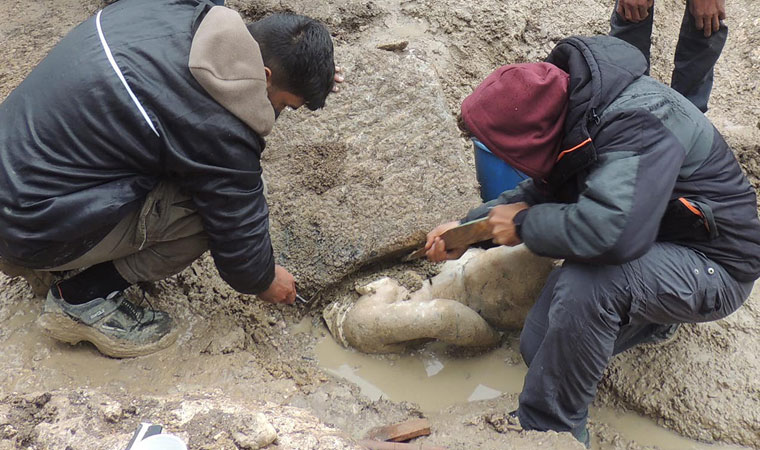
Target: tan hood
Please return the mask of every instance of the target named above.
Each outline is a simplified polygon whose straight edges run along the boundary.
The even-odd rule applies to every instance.
[[[247,29],[240,15],[233,10],[219,6],[211,8],[199,26],[192,41],[188,66],[193,76],[198,82],[215,100],[263,137],[270,133],[275,121],[274,109],[267,96],[264,66],[259,47]]]

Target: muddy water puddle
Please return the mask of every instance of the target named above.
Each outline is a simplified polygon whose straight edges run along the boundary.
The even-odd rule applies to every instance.
[[[238,358],[221,356],[192,356],[182,344],[195,331],[192,326],[179,338],[177,344],[163,351],[140,358],[115,359],[104,357],[90,344],[80,344],[73,346],[58,342],[44,335],[35,321],[39,314],[39,305],[27,305],[22,302],[14,307],[8,317],[0,322],[0,343],[4,347],[0,363],[5,370],[0,370],[0,393],[11,392],[34,392],[43,390],[74,389],[88,387],[110,389],[117,392],[129,392],[133,394],[159,394],[196,391],[206,386],[219,386],[234,394],[243,395],[247,393],[244,383],[239,383],[237,369],[246,365],[246,356],[241,353]]]
[[[495,398],[503,394],[517,394],[522,390],[523,382],[527,369],[521,361],[516,351],[505,346],[476,356],[460,357],[449,355],[443,345],[431,344],[413,353],[402,355],[368,355],[344,348],[334,341],[324,329],[309,330],[302,322],[294,331],[309,332],[321,337],[315,349],[319,366],[336,376],[343,378],[357,385],[366,396],[374,400],[384,398],[394,401],[409,401],[418,404],[423,412],[432,413],[440,411],[451,405]],[[724,450],[743,449],[744,447],[708,444],[691,440],[659,426],[652,420],[631,412],[623,412],[608,408],[592,408],[590,415],[593,422],[606,424],[628,441],[665,450]],[[609,448],[593,441],[592,448],[596,449]]]
[[[509,355],[509,350],[501,348],[481,355],[464,358],[454,358],[447,355],[443,347],[431,346],[410,355],[377,356],[364,354],[343,348],[327,335],[316,347],[316,355],[320,365],[331,373],[357,384],[365,395],[374,400],[382,397],[396,401],[410,401],[418,404],[424,412],[435,412],[453,404],[495,398],[504,393],[520,393],[525,372],[520,366],[510,366],[504,362]]]
[[[627,439],[643,446],[659,448],[665,450],[737,450],[748,449],[747,447],[711,444],[694,441],[683,437],[674,432],[658,426],[648,418],[631,413],[622,412],[609,408],[596,408],[592,410],[592,418],[599,423],[604,423],[618,431]],[[592,448],[601,448],[597,446],[592,446]]]

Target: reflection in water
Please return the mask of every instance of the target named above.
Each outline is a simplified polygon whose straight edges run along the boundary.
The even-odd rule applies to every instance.
[[[452,404],[494,398],[504,393],[520,393],[526,369],[522,364],[516,366],[505,363],[511,354],[507,349],[501,348],[473,357],[453,358],[445,354],[442,347],[430,346],[421,351],[406,355],[380,356],[364,354],[343,348],[328,336],[317,345],[316,352],[319,364],[330,372],[357,384],[365,395],[374,400],[382,397],[396,401],[409,401],[417,403],[423,411],[431,412],[440,410]]]

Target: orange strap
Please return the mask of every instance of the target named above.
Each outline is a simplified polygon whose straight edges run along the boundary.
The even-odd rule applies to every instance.
[[[588,144],[588,143],[592,142],[592,138],[589,138],[577,145],[569,149],[562,151],[558,156],[556,160],[556,162],[560,161],[565,155],[574,151]]]
[[[704,219],[704,216],[702,212],[688,201],[688,200],[681,196],[678,200],[685,206],[694,214]],[[709,233],[710,230],[709,223],[705,220],[703,222]]]
[[[687,200],[683,197],[677,199],[683,204],[693,213],[698,216],[703,217],[703,215],[701,211],[695,207]]]

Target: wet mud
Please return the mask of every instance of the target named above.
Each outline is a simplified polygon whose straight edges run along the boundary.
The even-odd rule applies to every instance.
[[[229,418],[236,413],[256,424],[260,412],[277,432],[277,440],[266,449],[353,449],[369,428],[422,416],[429,418],[434,432],[418,441],[455,449],[581,448],[568,434],[521,432],[506,417],[516,406],[521,367],[514,334],[507,334],[491,354],[431,356],[421,347],[413,359],[358,359],[333,351],[327,359],[320,312],[330,301],[359,299],[354,287],[390,275],[412,292],[441,268],[428,263],[397,264],[397,257],[418,245],[433,224],[457,218],[478,201],[470,143],[459,138],[453,118],[460,102],[484,76],[499,64],[541,60],[557,41],[566,35],[606,33],[611,3],[600,0],[558,3],[554,1],[377,0],[372,2],[284,0],[231,0],[227,3],[252,20],[272,11],[295,11],[327,22],[335,37],[337,62],[346,69],[347,81],[323,112],[284,112],[268,142],[263,163],[267,177],[276,258],[297,276],[300,290],[312,302],[293,307],[267,305],[233,291],[220,280],[208,254],[177,276],[151,286],[147,296],[155,306],[169,311],[183,325],[177,344],[152,356],[122,360],[104,358],[88,343],[70,347],[43,336],[35,322],[42,306],[25,282],[0,275],[0,450],[21,448],[122,449],[137,424],[145,420],[163,423],[197,449],[238,448],[258,431]],[[669,448],[670,437],[652,439],[652,428],[629,428],[637,419],[617,419],[623,409],[689,439],[681,447],[696,441],[760,448],[760,292],[756,289],[746,306],[724,321],[684,327],[676,340],[668,347],[634,349],[616,357],[601,384],[590,422],[596,445],[603,449]],[[727,4],[731,35],[718,66],[709,116],[731,144],[755,188],[760,188],[760,94],[760,7],[752,0],[738,0]],[[6,15],[0,22],[0,98],[4,98],[67,31],[103,6],[99,0],[23,0],[4,3]],[[653,76],[667,83],[683,4],[680,0],[659,0],[652,58]],[[363,374],[365,369],[388,378],[408,373],[424,386],[430,373],[452,376],[435,392],[450,391],[459,395],[451,404],[428,404],[426,398],[406,395],[399,384],[386,385]],[[511,386],[480,378],[499,367]],[[407,47],[391,52],[376,47],[407,40]],[[369,392],[358,378],[348,379],[348,372],[372,383],[378,390]]]

